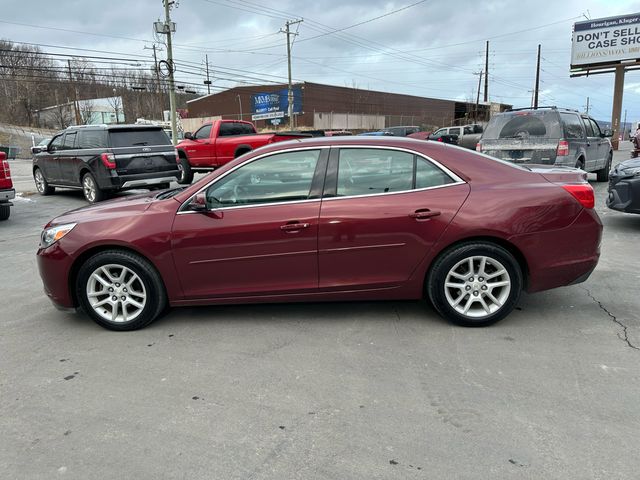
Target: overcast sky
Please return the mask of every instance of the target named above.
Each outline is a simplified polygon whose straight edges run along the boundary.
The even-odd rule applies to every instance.
[[[640,12],[640,1],[505,1],[428,0],[393,13],[419,0],[318,0],[310,2],[283,0],[181,0],[171,14],[176,24],[174,57],[182,64],[176,78],[185,83],[202,84],[204,56],[208,54],[214,87],[221,88],[267,80],[285,83],[287,72],[285,35],[278,32],[287,20],[302,19],[293,48],[293,78],[298,80],[447,99],[475,100],[479,72],[484,68],[485,41],[490,40],[489,79],[489,99],[519,106],[530,106],[534,81],[537,44],[542,44],[541,104],[561,106],[583,110],[589,96],[592,115],[601,120],[610,120],[613,74],[569,79],[572,24],[577,21]],[[0,12],[0,39],[47,45],[40,48],[47,52],[101,55],[87,50],[101,50],[133,59],[152,58],[151,51],[143,49],[153,44],[152,22],[164,15],[162,0],[23,0],[19,2],[4,1],[4,8]],[[628,121],[640,121],[640,72],[629,72],[626,77],[623,110],[628,110]],[[326,33],[365,22],[337,33]]]

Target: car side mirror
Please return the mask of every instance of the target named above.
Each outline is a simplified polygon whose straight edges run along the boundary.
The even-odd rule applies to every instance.
[[[54,153],[56,151],[56,147],[51,145],[47,147],[47,152],[52,153]]]
[[[6,160],[7,156],[5,152],[0,151],[0,162]]]
[[[184,138],[190,140],[194,140],[193,133],[191,132],[185,132],[184,134]]]
[[[608,137],[612,137],[613,135],[613,133],[611,129],[605,129],[603,133],[600,135],[604,138]]]
[[[33,154],[37,154],[42,152],[43,151],[43,147],[39,146],[32,146],[31,149],[31,153]]]
[[[206,200],[206,196],[205,192],[198,192],[193,198],[189,205],[190,211],[202,212],[206,212],[208,209]]]

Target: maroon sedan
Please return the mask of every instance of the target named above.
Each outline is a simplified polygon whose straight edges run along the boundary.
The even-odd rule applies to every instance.
[[[467,326],[486,326],[503,318],[515,307],[522,290],[534,292],[585,281],[597,264],[602,226],[594,209],[594,193],[583,172],[573,168],[518,166],[461,148],[404,138],[342,137],[285,142],[258,149],[224,166],[189,187],[122,198],[69,212],[49,222],[42,233],[38,262],[46,293],[58,307],[81,308],[102,326],[116,330],[133,330],[148,325],[168,306],[266,302],[404,299],[429,298],[439,313],[454,323]]]

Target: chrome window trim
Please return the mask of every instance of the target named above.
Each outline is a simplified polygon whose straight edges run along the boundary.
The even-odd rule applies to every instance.
[[[393,192],[385,192],[369,194],[347,196],[323,197],[317,199],[313,199],[283,202],[274,202],[249,205],[232,206],[216,208],[216,210],[223,210],[245,208],[253,208],[265,206],[284,205],[307,203],[319,201],[330,201],[357,198],[403,194],[443,188],[455,186],[468,183],[461,178],[449,169],[436,160],[417,151],[402,147],[371,145],[357,145],[340,144],[333,145],[306,147],[300,147],[273,152],[265,153],[256,157],[245,163],[244,162],[225,173],[219,177],[214,179],[191,196],[179,207],[177,215],[198,213],[202,212],[186,210],[187,205],[191,202],[196,195],[207,189],[216,182],[243,166],[257,160],[274,154],[310,150],[337,149],[371,149],[400,151],[413,154],[432,163],[440,169],[454,181],[451,183],[418,189],[412,189]]]

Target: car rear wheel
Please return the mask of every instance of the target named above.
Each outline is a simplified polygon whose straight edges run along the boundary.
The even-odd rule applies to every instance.
[[[93,175],[87,172],[83,175],[82,180],[82,188],[84,196],[87,201],[91,203],[95,203],[104,200],[107,196],[105,192],[99,188],[95,179]]]
[[[10,205],[6,204],[0,204],[0,221],[2,221],[7,220],[10,216]]]
[[[80,268],[76,284],[77,297],[82,308],[96,323],[110,330],[125,331],[138,329],[146,326],[158,317],[166,305],[166,297],[164,287],[160,276],[152,265],[141,256],[125,251],[111,250],[99,253],[88,259]]]
[[[513,255],[505,249],[495,244],[480,242],[474,242],[460,245],[446,252],[435,261],[428,282],[428,291],[429,297],[437,311],[444,317],[455,324],[470,327],[479,327],[491,325],[505,317],[515,308],[521,292],[523,282],[521,269]]]
[[[610,152],[607,158],[606,164],[605,165],[602,169],[595,172],[597,175],[597,181],[600,182],[607,182],[609,179],[609,173],[611,168],[612,162],[612,152]]]
[[[55,191],[55,187],[51,187],[46,180],[42,172],[38,167],[34,171],[34,180],[38,193],[45,196],[53,194]]]
[[[178,184],[191,184],[193,180],[193,176],[194,176],[187,158],[181,156],[179,164],[180,172],[180,177],[178,180]]]

